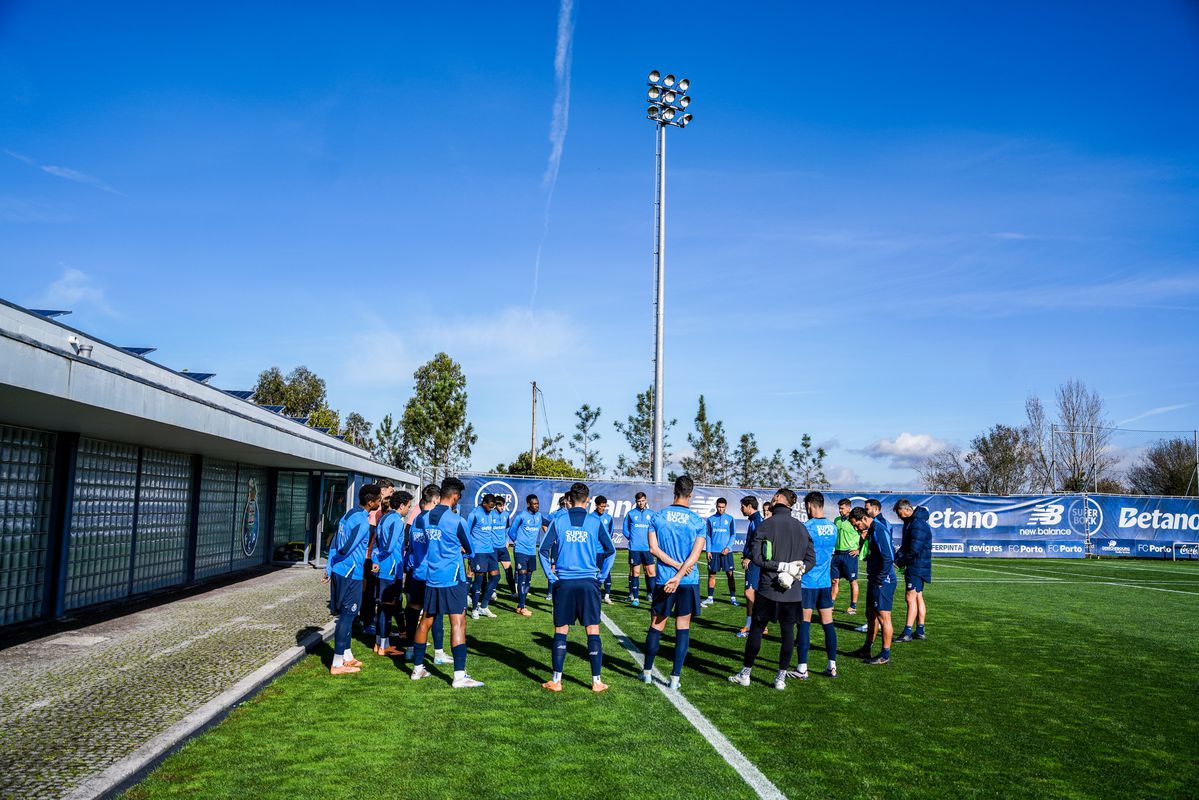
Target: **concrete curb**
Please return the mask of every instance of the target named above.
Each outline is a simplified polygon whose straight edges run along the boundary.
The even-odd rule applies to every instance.
[[[275,678],[306,656],[322,643],[333,636],[335,623],[331,621],[318,631],[313,631],[298,645],[287,650],[148,741],[131,754],[103,771],[84,780],[66,796],[70,800],[87,800],[114,796],[142,779],[167,756],[178,749],[190,739],[221,721],[235,705],[251,697]]]

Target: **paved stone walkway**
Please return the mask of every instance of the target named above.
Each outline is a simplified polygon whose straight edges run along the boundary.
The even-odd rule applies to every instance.
[[[320,583],[320,573],[304,565],[262,575],[85,627],[0,650],[0,797],[49,798],[65,796],[83,779],[112,765],[176,722],[329,621],[327,587]]]

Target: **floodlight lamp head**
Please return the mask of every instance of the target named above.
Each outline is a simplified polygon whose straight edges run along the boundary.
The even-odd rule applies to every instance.
[[[673,86],[676,81],[674,74],[669,74],[664,77],[661,83],[668,88]]]
[[[647,109],[647,118],[654,120],[658,119],[661,113],[661,109],[655,105],[650,105]]]
[[[693,114],[685,114],[681,119],[679,123],[680,127],[685,127],[691,122],[693,118]]]
[[[690,85],[690,80],[685,78],[678,81],[676,89],[681,92],[686,92]]]
[[[691,97],[686,95],[679,99],[678,104],[680,108],[686,108],[690,105],[691,101]]]
[[[677,94],[672,91],[667,91],[664,96],[664,101],[669,104],[674,104],[677,99]]]
[[[667,121],[671,120],[675,117],[676,113],[675,109],[668,107],[661,110],[663,111],[661,113],[663,119]]]
[[[654,70],[649,73],[648,78],[648,83],[656,83],[660,80],[661,76],[660,71]]]
[[[656,86],[651,86],[647,92],[647,96],[648,100],[656,102],[661,96],[662,92],[660,88]]]

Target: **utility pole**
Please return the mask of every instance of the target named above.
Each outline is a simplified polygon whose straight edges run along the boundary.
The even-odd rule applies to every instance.
[[[531,456],[530,463],[530,473],[535,472],[536,452],[536,430],[537,408],[537,385],[535,381],[532,382],[532,408],[531,445],[530,452]]]

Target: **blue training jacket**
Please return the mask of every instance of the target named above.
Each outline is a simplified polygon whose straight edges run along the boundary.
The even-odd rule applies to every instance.
[[[424,559],[414,570],[414,577],[425,582],[430,588],[449,588],[465,581],[463,554],[470,558],[474,553],[465,521],[447,506],[439,505],[419,516],[414,523],[413,540],[423,535],[427,542],[427,548]]]
[[[640,510],[635,507],[627,511],[624,521],[624,534],[628,542],[628,549],[635,551],[649,551],[648,533],[649,526],[655,512],[648,508]]]
[[[825,518],[816,518],[805,521],[816,555],[815,565],[805,565],[807,570],[801,578],[801,587],[805,589],[814,589],[831,587],[831,562],[838,535],[836,525]]]
[[[514,543],[516,553],[528,556],[536,555],[539,542],[543,529],[543,517],[540,511],[536,512],[530,512],[526,509],[514,515],[507,533],[507,538]]]
[[[601,575],[604,562],[615,550],[609,531],[599,516],[578,506],[554,517],[539,550],[540,560],[547,576],[552,576],[554,580],[598,579]]]
[[[615,558],[615,545],[611,554],[605,560],[601,570],[601,579],[607,580],[613,566]],[[604,525],[610,539],[613,532],[613,516],[609,513],[605,512],[603,515],[599,515],[601,520]]]
[[[651,529],[656,535],[659,549],[681,564],[685,562],[690,555],[696,539],[706,540],[707,525],[705,521],[687,507],[672,505],[655,513],[651,523]],[[675,577],[678,570],[658,559],[656,583],[660,586]],[[680,585],[698,584],[699,578],[698,569],[694,569],[680,580]]]
[[[507,513],[496,508],[491,512],[492,522],[492,548],[495,550],[502,549],[506,549],[508,542],[508,528],[510,520]]]
[[[413,520],[412,524],[405,528],[403,556],[403,568],[406,573],[414,573],[416,569],[424,560],[428,551],[428,538],[422,521],[419,530],[417,523],[427,516],[431,511],[421,511]]]
[[[326,574],[335,574],[358,580],[363,578],[364,563],[370,538],[370,527],[368,515],[365,509],[359,507],[347,511],[338,523],[338,529],[330,548],[327,561]]]
[[[709,517],[706,521],[707,527],[707,549],[709,553],[719,553],[731,546],[735,530],[733,517],[726,513]]]
[[[479,506],[471,511],[465,521],[466,528],[472,547],[473,552],[480,553],[487,551],[494,551],[493,534],[494,516]]]
[[[380,580],[395,580],[400,569],[404,540],[405,523],[402,517],[394,511],[389,511],[378,521],[375,545],[371,552],[371,559],[375,565],[379,567],[378,576]]]
[[[762,522],[763,518],[759,511],[756,511],[748,517],[748,523],[746,539],[742,554],[744,558],[751,558],[753,541],[758,525]]]
[[[906,574],[931,580],[932,532],[928,521],[929,510],[922,506],[918,506],[911,517],[903,521],[903,526],[900,551],[895,555],[895,565],[905,567]]]
[[[894,552],[889,525],[880,517],[874,519],[868,533],[869,549],[867,555],[867,574],[869,583],[880,584],[894,579]]]

